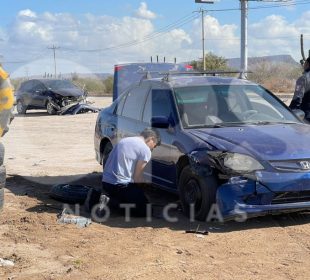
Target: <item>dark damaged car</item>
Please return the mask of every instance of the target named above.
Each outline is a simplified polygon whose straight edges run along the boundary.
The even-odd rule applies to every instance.
[[[114,101],[111,106],[102,110],[98,116],[95,132],[95,149],[98,161],[102,164],[115,143],[121,138],[137,134],[148,126],[158,127],[161,137],[161,145],[154,150],[145,175],[155,186],[179,194],[185,214],[198,220],[206,220],[214,210],[219,218],[225,220],[308,210],[310,209],[310,126],[301,121],[301,112],[294,113],[273,94],[259,85],[246,80],[226,77],[199,75],[167,75],[161,78],[143,80],[133,85]]]
[[[63,112],[68,108],[83,101],[86,95],[85,91],[75,85],[69,80],[53,79],[32,79],[22,83],[19,88],[16,92],[16,109],[19,114],[25,114],[27,110],[34,109],[46,109],[48,113],[52,115]]]

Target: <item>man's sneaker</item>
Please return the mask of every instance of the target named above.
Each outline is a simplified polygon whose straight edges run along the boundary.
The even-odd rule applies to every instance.
[[[103,194],[101,194],[99,201],[99,210],[103,210],[106,206],[107,207],[110,200],[110,199],[107,195]]]
[[[110,213],[108,204],[110,200],[110,198],[106,195],[102,194],[100,197],[99,203],[94,206],[96,208],[92,208],[91,215],[92,215],[92,219],[97,222],[102,222],[102,220],[101,219],[105,217],[108,210],[108,214]]]

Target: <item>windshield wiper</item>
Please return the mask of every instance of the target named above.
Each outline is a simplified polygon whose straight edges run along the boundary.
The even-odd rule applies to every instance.
[[[236,122],[226,123],[222,122],[224,123],[217,123],[210,125],[205,125],[202,127],[209,128],[216,128],[229,127],[242,126],[247,124],[243,122]]]
[[[246,124],[253,125],[266,125],[281,124],[298,124],[297,122],[293,122],[281,121],[258,121],[254,122],[250,122]]]

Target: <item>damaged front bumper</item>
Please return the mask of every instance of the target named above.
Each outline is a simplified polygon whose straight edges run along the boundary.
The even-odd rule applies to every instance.
[[[68,103],[68,104],[63,106],[59,106],[52,98],[48,98],[50,103],[59,115],[68,115],[68,114],[72,115],[84,113],[88,113],[90,112],[95,113],[99,112],[99,108],[94,107],[90,105],[87,101],[80,99],[76,100],[78,101]]]
[[[261,216],[269,214],[277,214],[310,210],[310,172],[298,173],[277,173],[265,171],[258,171],[250,178],[246,178],[241,176],[231,177],[228,182],[218,187],[216,201],[224,221],[231,220],[237,220],[241,221],[253,217]]]

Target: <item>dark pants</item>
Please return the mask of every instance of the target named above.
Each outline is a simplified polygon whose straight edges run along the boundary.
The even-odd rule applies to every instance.
[[[138,217],[145,217],[147,213],[147,205],[149,202],[145,195],[143,190],[141,188],[143,184],[139,184],[131,183],[124,185],[119,184],[117,185],[113,185],[102,181],[102,186],[103,190],[107,193],[110,200],[108,206],[112,208],[120,209],[121,210],[126,208],[122,207],[121,208],[121,204],[134,204],[135,207],[130,208],[130,215]]]

